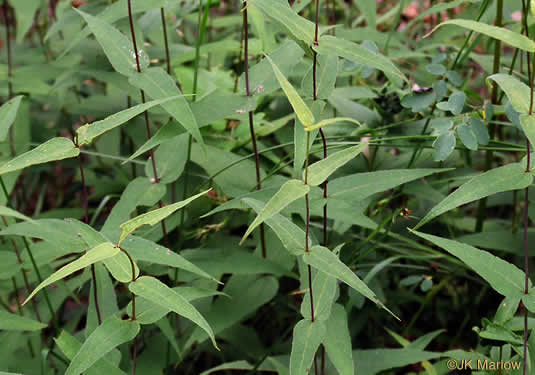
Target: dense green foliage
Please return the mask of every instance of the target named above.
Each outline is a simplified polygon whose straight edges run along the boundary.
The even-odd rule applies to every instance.
[[[481,373],[513,374],[535,373],[535,290],[529,278],[530,244],[535,240],[530,205],[534,172],[530,144],[535,146],[534,88],[535,68],[535,18],[530,0],[379,1],[371,0],[1,0],[0,85],[0,374],[252,374],[267,371],[284,375],[448,374],[466,362]]]

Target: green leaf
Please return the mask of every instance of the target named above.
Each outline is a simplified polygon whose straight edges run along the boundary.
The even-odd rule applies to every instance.
[[[310,249],[310,251],[303,254],[303,258],[304,262],[323,272],[328,274],[342,281],[370,300],[386,310],[394,316],[382,303],[371,289],[348,267],[332,252],[327,248],[320,246],[315,246]]]
[[[334,118],[322,120],[318,122],[312,126],[305,128],[307,132],[308,131],[312,131],[330,125],[342,122],[348,122],[353,123],[360,126],[361,124],[360,122],[354,119],[346,117],[336,117],[338,118]]]
[[[309,45],[313,44],[314,38],[314,24],[311,22],[295,13],[293,9],[285,1],[275,0],[270,1],[260,0],[248,0],[248,6],[252,5],[258,8],[269,17],[275,20],[285,27],[293,36]]]
[[[476,136],[470,127],[465,124],[463,124],[457,127],[457,133],[460,139],[465,146],[469,149],[474,151],[478,149],[478,142]]]
[[[123,124],[142,113],[155,106],[163,104],[173,100],[178,100],[179,96],[169,97],[162,99],[151,101],[144,104],[140,104],[112,115],[100,121],[85,125],[77,129],[78,143],[79,146],[86,144],[90,144],[94,139],[118,126]]]
[[[435,244],[461,260],[469,267],[473,269],[476,273],[489,283],[494,290],[506,297],[521,297],[524,293],[525,274],[514,265],[499,258],[490,253],[459,242],[415,231],[410,231],[414,234]]]
[[[319,321],[301,320],[296,325],[293,332],[292,347],[290,357],[290,375],[308,375],[312,366],[316,352],[326,333],[326,327],[325,322]]]
[[[26,168],[33,165],[46,163],[52,161],[62,160],[68,158],[72,158],[78,156],[80,151],[75,146],[71,140],[63,137],[58,137],[49,140],[33,149],[23,154],[17,156],[4,164],[0,168],[0,175]]]
[[[138,216],[120,225],[122,231],[121,236],[118,242],[118,245],[130,234],[143,225],[149,225],[153,226],[172,214],[190,203],[196,199],[206,194],[210,189],[182,201],[149,212]]]
[[[327,323],[327,332],[323,343],[326,353],[340,375],[354,375],[355,372],[352,351],[351,338],[348,326],[347,313],[343,306],[339,304],[335,304],[333,307],[331,316]]]
[[[490,139],[489,133],[487,128],[482,120],[478,118],[472,118],[468,120],[468,124],[473,133],[475,134],[478,144],[482,145],[486,145],[489,143]]]
[[[66,277],[75,272],[95,263],[111,257],[117,254],[121,250],[109,242],[108,243],[104,243],[88,251],[86,254],[64,266],[50,276],[37,286],[24,302],[23,305],[27,303],[38,291],[45,287]]]
[[[15,10],[16,15],[17,39],[16,37],[17,43],[21,43],[29,30],[34,23],[35,17],[36,12],[42,4],[39,0],[17,0],[10,4]]]
[[[318,186],[328,179],[330,175],[360,154],[368,146],[368,142],[363,142],[358,145],[348,148],[331,155],[309,166],[308,171],[308,184],[312,186]]]
[[[264,222],[273,230],[288,252],[297,256],[302,255],[304,251],[304,246],[305,232],[298,226],[290,220],[280,214],[277,214]],[[244,202],[258,213],[260,213],[264,206],[263,202],[250,198],[243,198]]]
[[[528,86],[514,77],[510,75],[506,74],[495,74],[488,77],[486,81],[492,80],[496,82],[500,87],[504,91],[508,98],[510,103],[517,112],[522,113],[529,113],[530,105],[530,90]]]
[[[435,27],[430,33],[425,36],[426,37],[439,28],[448,25],[454,25],[462,27],[475,32],[481,33],[490,37],[501,41],[513,47],[529,52],[535,52],[535,42],[534,42],[522,34],[509,30],[503,27],[499,27],[475,21],[463,19],[454,19],[443,22]]]
[[[42,329],[46,327],[46,324],[41,323],[37,321],[21,316],[14,314],[6,312],[2,310],[0,313],[0,330],[23,331],[37,331]]]
[[[327,35],[323,35],[319,40],[319,46],[312,47],[320,54],[339,56],[356,63],[372,67],[387,73],[389,73],[408,82],[407,78],[405,76],[389,59],[382,55],[374,52],[362,46],[350,41]]]
[[[366,20],[367,26],[370,29],[376,29],[377,25],[377,19],[376,21],[377,13],[377,4],[376,0],[360,0],[357,4]]]
[[[520,117],[520,121],[521,125],[526,137],[527,137],[532,146],[535,146],[535,116],[526,114],[521,114]]]
[[[36,222],[34,220],[8,207],[0,205],[0,216],[7,217],[13,217],[20,220],[27,221],[32,223]]]
[[[446,160],[448,156],[452,153],[455,148],[456,144],[456,138],[453,131],[449,131],[439,135],[436,139],[433,144],[434,152],[433,157],[435,161],[442,161]]]
[[[290,180],[282,185],[278,192],[270,199],[259,214],[248,228],[240,242],[241,245],[252,231],[262,223],[273,216],[278,213],[291,203],[309,193],[310,187],[306,185],[300,180]]]
[[[0,108],[0,142],[4,142],[9,132],[9,130],[15,120],[23,96],[16,96],[3,104]]]
[[[187,300],[158,280],[152,277],[142,276],[134,282],[129,284],[130,291],[135,294],[143,297],[188,319],[200,327],[208,334],[212,341],[214,347],[218,348],[215,339],[213,331],[202,315]]]
[[[159,68],[150,68],[140,74],[136,73],[130,77],[129,82],[134,86],[139,88],[144,91],[153,99],[162,99],[172,97],[178,97],[177,99],[169,102],[161,103],[162,107],[192,135],[194,139],[202,145],[203,141],[197,122],[187,101],[181,94],[173,78],[167,74],[164,70]]]
[[[79,351],[82,345],[76,338],[70,335],[67,331],[63,330],[59,336],[59,337],[54,339],[57,345],[67,358],[67,359],[72,360]],[[92,366],[90,370],[88,370],[87,375],[97,375],[101,374],[120,375],[126,375],[126,373],[119,369],[116,364],[112,363],[105,356],[97,360]]]
[[[315,320],[328,320],[331,313],[332,306],[337,294],[337,279],[326,273],[319,271],[317,271],[314,278],[313,283],[314,314]],[[303,299],[300,309],[301,315],[306,319],[311,320],[310,290],[308,290]]]
[[[359,202],[379,192],[383,192],[409,182],[437,173],[443,173],[452,169],[397,169],[395,170],[386,170],[354,174],[341,177],[329,181],[329,199],[333,198],[348,201]]]
[[[449,111],[455,115],[461,115],[466,99],[466,94],[463,92],[456,92],[449,97],[447,102],[443,102],[437,103],[437,108],[438,108],[444,111]]]
[[[417,229],[426,223],[440,215],[464,204],[498,193],[513,190],[522,189],[530,185],[533,180],[533,176],[529,173],[527,173],[521,163],[513,163],[496,168],[474,177],[457,189],[429,211],[427,214],[413,229]]]
[[[277,78],[281,87],[286,95],[296,114],[301,123],[307,128],[315,124],[315,120],[314,115],[310,109],[303,100],[296,90],[283,74],[277,66],[270,57],[266,55],[266,58],[270,63]]]
[[[75,9],[86,21],[90,29],[103,49],[108,59],[116,71],[126,76],[131,76],[137,71],[136,58],[136,54],[134,50],[132,41],[110,24],[102,19],[83,12],[77,9]],[[140,62],[142,68],[146,68],[149,64],[148,57],[143,50],[139,50]]]
[[[100,326],[96,328],[83,344],[77,354],[73,357],[71,362],[64,375],[79,375],[86,371],[108,353],[118,346],[134,339],[140,331],[140,326],[138,322],[127,320],[122,320],[114,316],[111,316],[103,322]]]
[[[134,261],[133,264],[134,270],[132,270],[132,264],[130,260],[126,254],[122,251],[113,256],[103,260],[105,266],[115,279],[123,283],[127,283],[138,277],[139,273],[139,269],[136,263]]]

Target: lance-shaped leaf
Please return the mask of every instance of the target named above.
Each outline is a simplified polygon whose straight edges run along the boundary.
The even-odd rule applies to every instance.
[[[267,203],[262,210],[249,227],[241,240],[240,244],[242,244],[252,231],[263,222],[275,215],[294,201],[306,195],[309,191],[310,187],[300,180],[290,180],[281,186],[279,190]]]
[[[15,119],[23,96],[16,96],[2,105],[0,108],[0,142],[4,142],[8,134],[9,130]]]
[[[488,77],[487,80],[488,81],[492,80],[496,82],[505,93],[514,109],[520,113],[529,113],[530,103],[530,90],[528,86],[514,77],[510,75],[506,74],[495,74]]]
[[[129,282],[138,277],[139,273],[139,268],[135,262],[131,263],[129,257],[125,254],[126,253],[122,251],[114,256],[103,260],[105,266],[115,279],[123,283]]]
[[[33,149],[14,158],[0,166],[0,175],[26,168],[33,165],[46,163],[52,161],[62,160],[68,158],[72,158],[78,156],[80,151],[75,146],[72,141],[67,138],[62,137],[58,137],[49,140]]]
[[[442,26],[451,25],[459,26],[478,33],[481,33],[490,37],[501,41],[513,47],[529,52],[535,52],[535,42],[534,42],[522,34],[509,30],[503,27],[499,27],[476,21],[464,19],[454,19],[443,22],[435,27],[430,33],[425,36],[426,37]]]
[[[386,57],[378,53],[376,53],[356,43],[342,39],[327,35],[323,35],[319,41],[319,45],[313,47],[319,54],[339,56],[356,63],[372,67],[381,71],[392,74],[406,81],[408,81],[401,71]]]
[[[143,225],[149,225],[153,226],[172,214],[176,211],[182,208],[211,190],[210,189],[182,201],[149,212],[136,217],[120,225],[122,232],[118,244],[119,244],[130,234]]]
[[[475,201],[488,196],[502,192],[526,188],[533,182],[533,176],[525,170],[521,163],[512,163],[507,165],[490,170],[471,179],[456,190],[434,207],[430,211],[413,229],[416,229],[440,215],[464,204]]]
[[[329,274],[319,271],[317,271],[312,284],[314,307],[314,316],[315,320],[328,320],[331,313],[332,306],[337,294],[337,279]],[[308,290],[303,299],[300,309],[301,315],[306,319],[311,319],[310,289]]]
[[[23,305],[27,303],[35,294],[43,288],[66,277],[75,272],[95,263],[111,257],[117,254],[121,250],[108,242],[99,245],[96,247],[90,250],[84,255],[59,269],[38,285],[30,295],[24,302]]]
[[[324,321],[312,321],[303,319],[296,324],[293,332],[292,347],[290,357],[290,375],[309,375],[313,363],[314,357],[318,348],[326,334],[326,326]]]
[[[326,126],[338,123],[344,122],[348,122],[353,123],[360,126],[361,124],[360,122],[354,119],[345,117],[336,117],[338,118],[334,118],[323,120],[322,120],[311,126],[305,129],[307,131],[311,131],[322,128]]]
[[[210,326],[201,314],[197,310],[194,306],[172,289],[171,289],[154,277],[143,276],[128,285],[131,292],[172,311],[190,320],[204,330],[208,334],[212,341],[214,347],[218,348],[216,343],[214,334]]]
[[[181,94],[173,78],[166,73],[162,68],[150,68],[140,74],[136,74],[128,80],[134,86],[143,90],[153,99],[161,99],[173,96],[179,96],[177,99],[170,102],[163,103],[162,107],[192,135],[194,139],[202,145],[204,144],[196,119],[186,99]]]
[[[327,332],[323,344],[327,353],[329,358],[337,370],[339,375],[354,375],[354,364],[352,352],[351,338],[348,327],[347,313],[342,305],[336,303],[333,307],[331,315],[326,324],[327,326]]]
[[[299,256],[303,254],[304,250],[304,244],[305,232],[297,225],[287,218],[280,214],[277,214],[266,220],[266,224],[273,230],[288,252],[294,255]],[[262,202],[251,198],[243,198],[243,202],[244,202],[258,213],[260,213],[264,206]],[[311,239],[309,237],[309,243],[312,243]]]
[[[13,217],[17,219],[24,220],[22,221],[34,222],[34,220],[8,207],[0,205],[0,216],[9,217]]]
[[[386,310],[398,319],[377,297],[373,291],[346,265],[335,254],[325,247],[319,246],[314,246],[309,251],[304,253],[303,258],[304,262],[323,272],[328,274],[342,281],[370,300]]]
[[[531,145],[535,147],[535,116],[526,114],[521,114],[520,117],[520,122],[523,130],[526,136],[529,140],[531,144]]]
[[[65,355],[67,359],[72,360],[79,351],[83,344],[76,338],[69,334],[67,331],[63,330],[59,336],[59,337],[54,339],[55,342],[60,349]],[[121,370],[105,356],[105,357],[98,360],[93,364],[91,368],[87,373],[87,375],[96,375],[100,374],[117,375],[126,375],[126,373]]]
[[[269,56],[266,55],[266,58],[270,63],[280,85],[287,97],[296,115],[301,122],[306,128],[311,126],[315,124],[315,119],[313,113],[300,96],[296,90],[283,74],[278,67]]]
[[[75,9],[86,21],[91,31],[95,36],[111,64],[116,71],[126,76],[130,76],[137,71],[136,54],[134,50],[132,41],[110,24],[102,19],[83,12],[77,9]],[[142,66],[148,66],[148,57],[143,50],[138,51]]]
[[[314,37],[314,24],[310,21],[300,16],[289,6],[287,2],[278,0],[267,1],[263,0],[251,0],[247,3],[258,8],[269,17],[273,19],[285,27],[295,38],[304,42],[309,45],[313,43]]]
[[[140,328],[139,322],[127,320],[121,320],[115,316],[111,316],[96,328],[86,340],[72,360],[64,375],[77,375],[81,374],[87,370],[100,359],[112,350],[118,346],[134,339],[139,332]]]
[[[476,273],[489,283],[494,290],[506,297],[522,297],[524,293],[525,273],[514,265],[503,260],[486,251],[480,250],[474,247],[455,241],[415,231],[410,231],[414,234],[440,247],[461,260],[469,267],[473,269]],[[531,280],[528,285],[531,286]]]
[[[23,331],[37,331],[43,329],[47,325],[31,319],[21,316],[3,311],[0,311],[0,330]]]
[[[331,155],[311,165],[308,169],[308,184],[312,186],[317,186],[323,183],[331,174],[361,153],[368,145],[368,143],[364,142],[358,145],[348,148]]]
[[[85,125],[77,129],[78,141],[78,145],[90,144],[95,138],[125,123],[138,115],[155,106],[163,104],[173,100],[178,100],[179,96],[174,96],[152,101],[132,107],[114,114],[100,121]]]

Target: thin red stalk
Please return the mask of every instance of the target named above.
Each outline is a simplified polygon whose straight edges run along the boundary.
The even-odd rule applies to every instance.
[[[137,45],[137,43],[134,26],[133,19],[131,0],[128,0],[128,11],[129,21],[135,56],[137,72],[141,74],[141,67],[139,57],[139,51]],[[154,177],[154,183],[159,183],[160,181],[158,177],[158,174],[153,150],[150,151],[150,156],[152,164]],[[144,114],[145,123],[147,140],[151,139],[150,123],[147,110]],[[166,247],[169,247],[167,232],[164,219],[161,223],[162,230]],[[143,104],[146,103],[145,92],[142,90],[140,90],[142,102]],[[161,200],[159,202],[159,206],[162,207],[164,206]]]
[[[8,64],[8,96],[10,100],[14,92],[13,91],[11,79],[12,75],[12,59],[11,38],[10,25],[8,0],[4,0],[3,5],[3,10],[6,29],[6,44]]]
[[[249,70],[249,34],[248,19],[247,2],[244,0],[243,11],[243,25],[244,47],[244,67],[246,91],[247,96],[251,97],[252,95],[250,87]],[[260,162],[255,131],[254,128],[254,121],[253,112],[249,111],[248,115],[249,121],[249,128],[252,141],[254,156],[255,154],[255,166],[256,172],[257,190],[261,190],[261,185]],[[263,223],[259,227],[262,256],[266,259],[267,255],[265,237],[265,229]]]
[[[170,76],[171,74],[171,68],[170,55],[168,38],[167,33],[167,29],[165,17],[165,11],[163,7],[160,9],[161,15],[161,19],[163,28],[163,32],[165,48],[166,58],[167,72]]]

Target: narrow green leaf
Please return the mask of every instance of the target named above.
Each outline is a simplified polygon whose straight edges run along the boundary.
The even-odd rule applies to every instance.
[[[309,127],[315,124],[315,119],[313,113],[300,96],[296,90],[283,74],[277,66],[270,57],[266,55],[266,58],[270,63],[277,78],[281,87],[286,95],[296,114],[298,118],[307,129]]]
[[[91,31],[95,36],[111,64],[116,71],[126,76],[130,76],[137,71],[136,56],[133,46],[132,41],[110,24],[104,20],[83,12],[77,9],[75,9],[86,21]],[[142,49],[138,51],[142,68],[147,68],[149,64],[148,57]]]
[[[532,146],[535,147],[535,116],[527,114],[521,114],[520,117],[520,121],[521,125],[526,137],[527,137]]]
[[[118,346],[134,339],[139,332],[141,326],[136,321],[122,320],[115,316],[111,316],[103,322],[100,326],[96,328],[83,344],[78,352],[73,358],[64,375],[79,375],[86,371],[109,352]]]
[[[510,164],[496,168],[474,177],[457,189],[429,211],[427,214],[413,229],[417,229],[431,220],[444,213],[462,205],[497,193],[525,188],[531,184],[533,180],[533,176],[529,173],[527,173],[521,163],[512,163]]]
[[[343,306],[339,304],[334,304],[330,318],[327,322],[327,332],[323,344],[328,356],[340,375],[354,375],[355,372],[352,351],[351,338],[348,327],[347,314]]]
[[[524,296],[524,290],[525,274],[514,265],[499,258],[490,253],[459,242],[415,231],[410,231],[414,234],[440,247],[461,260],[464,263],[490,284],[493,289],[504,296],[514,298]]]
[[[252,5],[258,8],[269,17],[273,19],[285,27],[293,36],[309,45],[313,43],[314,37],[314,24],[308,20],[300,16],[289,6],[287,2],[276,0],[267,1],[263,0],[249,0],[248,4]]]
[[[177,99],[170,102],[166,102],[161,104],[164,109],[190,133],[196,141],[203,145],[203,139],[200,133],[196,119],[186,99],[181,94],[173,78],[166,73],[163,69],[159,68],[150,68],[140,74],[136,74],[129,78],[129,82],[134,86],[143,90],[153,99],[162,99],[177,96]]]
[[[63,330],[59,336],[59,337],[54,339],[57,345],[67,358],[67,359],[72,360],[79,351],[83,344],[76,338],[71,335],[67,331]],[[126,373],[119,369],[116,364],[112,363],[104,356],[95,362],[87,373],[87,375],[97,375],[101,374],[118,375],[126,375]]]
[[[0,216],[9,217],[13,217],[20,220],[31,222],[35,222],[34,220],[8,207],[0,205]]]
[[[268,219],[272,217],[294,201],[304,196],[309,192],[310,188],[309,186],[304,184],[302,180],[290,180],[281,186],[278,192],[269,200],[260,213],[249,227],[240,242],[241,245],[255,228]]]
[[[338,118],[333,118],[320,121],[312,126],[306,128],[306,131],[312,131],[330,125],[342,122],[348,122],[353,123],[360,126],[361,124],[360,122],[354,119],[346,117],[342,117]]]
[[[15,119],[23,96],[17,96],[4,103],[0,108],[0,142],[4,142]]]
[[[388,310],[369,287],[348,267],[332,252],[327,248],[320,246],[315,246],[310,249],[310,251],[303,254],[303,258],[304,262],[323,272],[328,274],[342,281],[370,300],[389,312],[395,317],[397,318],[393,313]]]
[[[303,319],[296,324],[293,332],[292,347],[290,357],[290,375],[308,375],[312,367],[314,357],[319,346],[321,344],[326,333],[326,326],[324,321],[312,321]]]
[[[308,170],[308,184],[312,186],[317,186],[321,184],[333,173],[358,155],[369,145],[366,141],[356,146],[351,147],[331,155],[311,165]]]
[[[6,312],[2,310],[0,313],[0,330],[23,331],[37,331],[42,329],[46,327],[46,324],[41,323],[37,321],[21,316],[14,314]]]
[[[11,160],[0,166],[0,175],[26,168],[33,165],[46,163],[52,161],[62,160],[68,158],[72,158],[78,156],[80,151],[75,146],[72,141],[67,138],[61,137],[51,139],[31,150],[23,154],[17,156]]]
[[[501,41],[513,47],[529,52],[535,52],[535,42],[534,42],[522,34],[509,30],[503,27],[499,27],[471,20],[463,19],[454,19],[443,22],[435,27],[431,32],[424,37],[425,38],[441,27],[448,25],[456,25],[478,33],[481,33],[490,37]]]
[[[318,46],[312,47],[320,54],[339,56],[356,63],[372,67],[400,78],[408,82],[407,78],[405,76],[389,59],[382,55],[374,52],[356,43],[343,39],[327,35],[325,35],[320,38]]]
[[[182,208],[211,190],[210,189],[184,200],[159,209],[154,210],[136,217],[120,225],[122,232],[118,244],[119,244],[130,234],[143,225],[149,225],[153,226],[172,214],[176,211]]]
[[[329,274],[322,272],[318,270],[314,278],[313,283],[314,314],[315,320],[328,320],[331,313],[332,306],[337,294],[337,279]],[[308,290],[303,299],[300,309],[301,315],[306,319],[311,320],[310,290]]]
[[[134,267],[134,274],[133,276],[132,264],[130,260],[126,254],[122,251],[113,256],[103,260],[104,265],[116,280],[123,283],[127,283],[138,277],[139,273],[139,269],[136,263],[133,263]]]
[[[78,145],[90,144],[94,139],[107,132],[125,123],[138,115],[155,106],[163,104],[173,100],[178,100],[179,96],[174,96],[148,102],[144,104],[140,104],[112,115],[103,120],[82,126],[77,129],[78,141]]]
[[[185,299],[176,292],[155,278],[146,276],[142,276],[134,282],[129,284],[130,291],[135,294],[143,297],[188,319],[203,329],[210,337],[215,348],[218,348],[215,339],[213,331],[202,315]]]
[[[61,268],[50,276],[37,286],[24,302],[23,305],[27,303],[37,292],[43,288],[68,276],[73,273],[99,261],[109,258],[117,254],[121,250],[109,242],[108,243],[104,243],[90,250],[84,255]]]
[[[530,103],[530,90],[528,86],[514,77],[510,75],[506,74],[495,74],[488,77],[487,81],[491,80],[495,81],[506,94],[511,104],[516,111],[520,113],[529,113]]]
[[[39,0],[18,0],[14,1],[10,4],[15,10],[17,23],[16,21],[17,34],[16,32],[16,39],[17,43],[21,43],[27,33],[30,29],[34,23],[35,17],[36,12],[42,4]]]

